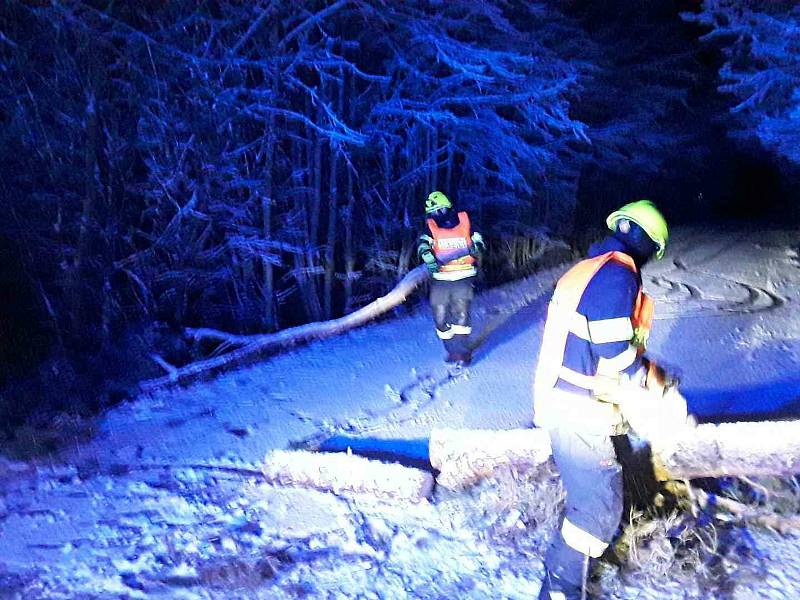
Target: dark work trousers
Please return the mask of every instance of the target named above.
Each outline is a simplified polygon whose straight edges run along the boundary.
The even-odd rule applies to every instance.
[[[566,503],[560,531],[556,532],[545,557],[546,578],[550,590],[563,592],[566,598],[580,598],[584,574],[589,572],[591,557],[599,556],[615,535],[620,524],[623,506],[623,487],[622,468],[618,462],[611,436],[602,434],[577,432],[565,427],[550,430],[553,454],[566,495]]]
[[[474,283],[475,277],[471,276],[460,280],[452,281],[431,279],[429,299],[437,332],[449,354],[469,354],[471,350],[468,342],[471,331],[470,308],[474,295]]]

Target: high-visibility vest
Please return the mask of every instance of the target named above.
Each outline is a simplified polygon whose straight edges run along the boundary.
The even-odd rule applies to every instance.
[[[434,278],[439,279],[457,279],[476,274],[475,263],[475,258],[469,254],[472,244],[471,226],[468,214],[464,211],[458,213],[459,223],[451,229],[439,227],[433,219],[426,219],[433,239],[432,249],[438,261],[442,263]],[[456,256],[450,260],[450,256]]]
[[[629,255],[616,251],[611,251],[593,258],[583,260],[574,266],[559,279],[549,306],[535,378],[535,387],[538,394],[553,388],[566,369],[563,365],[567,339],[570,330],[576,327],[576,322],[586,324],[586,318],[576,311],[587,285],[603,265],[612,260],[625,266],[635,273],[637,268],[633,260]],[[631,341],[639,353],[643,352],[651,329],[654,307],[652,299],[643,292],[640,286],[631,320],[633,335]],[[594,380],[598,374],[584,376],[584,382],[577,385],[591,391],[595,391]]]

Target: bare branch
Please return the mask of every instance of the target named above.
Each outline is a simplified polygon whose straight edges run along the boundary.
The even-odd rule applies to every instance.
[[[335,13],[353,0],[339,0],[321,11],[310,16],[285,35],[283,39],[279,43],[279,47],[284,47],[293,39],[303,31],[309,27],[321,21]]]
[[[190,330],[193,336],[201,338],[205,336],[237,345],[244,344],[240,349],[221,356],[194,363],[180,368],[174,373],[166,377],[142,382],[139,387],[145,392],[151,392],[170,385],[184,385],[243,365],[258,359],[267,352],[316,339],[321,339],[339,334],[373,320],[401,303],[424,281],[429,277],[426,267],[421,266],[409,272],[388,294],[375,300],[368,305],[348,315],[329,321],[304,325],[284,330],[274,334],[250,336],[239,336],[206,329]]]

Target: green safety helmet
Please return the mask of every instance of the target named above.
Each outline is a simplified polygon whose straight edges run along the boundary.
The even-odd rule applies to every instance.
[[[625,205],[609,215],[606,221],[607,225],[614,232],[618,221],[625,219],[632,221],[641,227],[658,247],[656,258],[660,260],[664,254],[669,235],[666,221],[661,213],[650,200],[643,199]]]
[[[442,208],[452,208],[452,204],[445,194],[439,191],[433,191],[427,197],[425,205],[425,213],[430,214]]]

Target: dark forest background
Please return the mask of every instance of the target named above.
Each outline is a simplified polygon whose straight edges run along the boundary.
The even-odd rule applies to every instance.
[[[0,197],[0,362],[3,376],[0,418],[8,427],[39,411],[91,411],[125,397],[139,380],[160,373],[152,355],[179,365],[214,350],[186,342],[181,328],[200,325],[241,333],[266,332],[346,314],[385,292],[413,266],[426,193],[438,188],[471,213],[490,246],[484,283],[491,285],[534,270],[549,239],[565,239],[578,250],[600,233],[606,212],[629,200],[650,196],[674,223],[732,217],[784,217],[795,215],[800,130],[800,11],[793,2],[640,0],[523,2],[514,0],[320,1],[4,1],[0,10]]]

